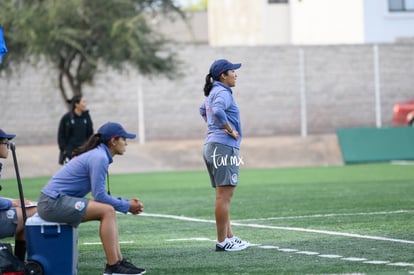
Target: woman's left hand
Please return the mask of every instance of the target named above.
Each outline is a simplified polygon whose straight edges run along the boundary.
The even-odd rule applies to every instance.
[[[227,134],[231,136],[236,140],[238,140],[239,136],[239,135],[238,131],[237,131],[233,129],[232,132],[231,132],[225,128],[224,130],[225,130]]]

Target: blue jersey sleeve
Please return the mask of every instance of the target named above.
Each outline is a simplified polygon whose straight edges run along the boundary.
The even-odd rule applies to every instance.
[[[97,158],[90,162],[90,171],[91,191],[93,198],[97,201],[103,203],[109,204],[113,206],[115,210],[123,213],[127,213],[129,209],[130,205],[129,200],[114,197],[108,194],[106,190],[106,178],[108,170],[108,166],[109,164],[107,159],[103,158]]]
[[[0,198],[0,210],[7,210],[11,208],[12,206],[12,201],[10,199]]]
[[[227,116],[225,111],[228,107],[230,103],[231,102],[229,98],[228,93],[217,93],[213,99],[211,109],[213,114],[216,118],[219,123],[220,127],[224,128],[224,126],[228,121]]]

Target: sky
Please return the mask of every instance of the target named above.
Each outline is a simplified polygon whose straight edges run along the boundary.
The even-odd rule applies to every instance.
[[[193,4],[199,2],[199,0],[175,0],[176,2],[180,4],[180,6],[186,6],[190,4]]]

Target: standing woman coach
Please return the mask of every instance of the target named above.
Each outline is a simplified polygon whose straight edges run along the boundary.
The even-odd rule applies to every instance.
[[[217,233],[216,251],[239,251],[248,247],[249,243],[235,236],[232,231],[230,219],[230,202],[238,182],[239,164],[239,150],[242,137],[242,132],[240,120],[240,111],[233,97],[233,93],[231,87],[235,86],[237,75],[235,70],[240,68],[241,64],[233,64],[224,59],[219,59],[212,64],[205,80],[204,93],[206,97],[200,108],[200,113],[207,124],[207,135],[204,147],[203,156],[210,178],[212,187],[216,190],[215,214]]]

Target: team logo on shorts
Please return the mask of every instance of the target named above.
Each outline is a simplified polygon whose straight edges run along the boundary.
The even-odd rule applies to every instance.
[[[15,211],[13,210],[8,210],[6,213],[8,219],[14,219],[15,215]]]
[[[233,183],[237,183],[238,181],[238,175],[237,174],[233,174],[231,178],[231,179]]]
[[[83,201],[79,201],[75,203],[75,209],[79,211],[82,211],[85,207],[85,203]]]

